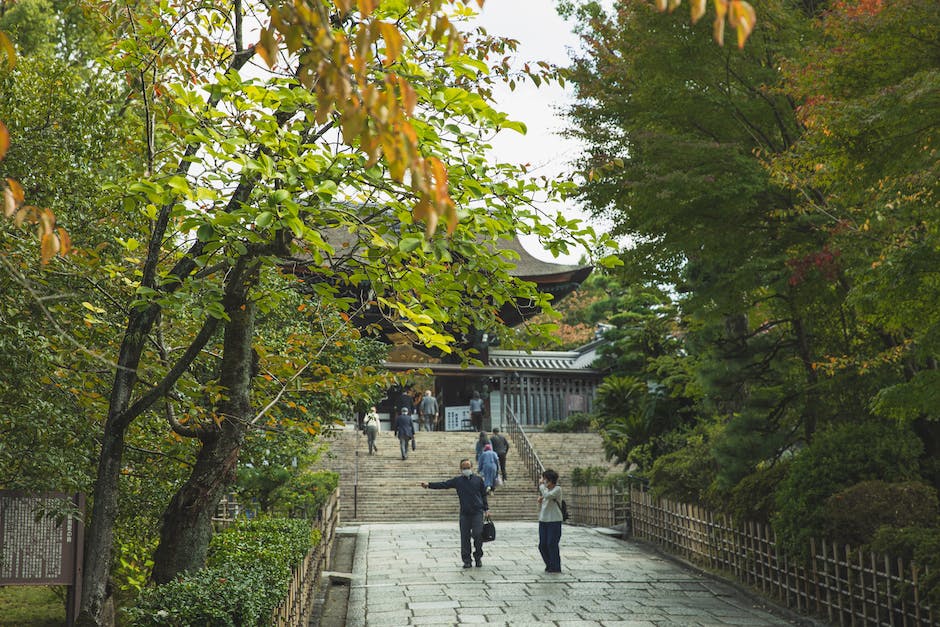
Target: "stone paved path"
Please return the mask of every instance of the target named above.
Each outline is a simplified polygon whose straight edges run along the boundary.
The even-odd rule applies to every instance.
[[[452,523],[386,523],[359,526],[346,623],[350,626],[375,626],[493,624],[523,627],[527,625],[578,626],[764,626],[797,624],[792,617],[757,602],[731,586],[689,570],[636,544],[622,541],[593,528],[564,526],[561,544],[562,574],[546,574],[537,549],[538,535],[537,522],[498,522],[496,541],[484,545],[483,567],[464,570],[461,565],[456,520]]]

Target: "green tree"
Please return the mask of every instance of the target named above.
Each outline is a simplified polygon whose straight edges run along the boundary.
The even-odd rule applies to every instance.
[[[937,55],[940,9],[934,1],[894,0],[887,2],[837,3],[821,23],[822,40],[785,66],[786,87],[798,101],[800,119],[805,129],[800,141],[770,163],[775,177],[800,195],[799,210],[822,220],[831,250],[844,270],[845,303],[862,334],[820,358],[822,372],[828,377],[850,377],[864,382],[862,404],[884,417],[911,423],[924,441],[932,480],[940,486],[940,438],[937,389],[940,322],[936,309],[938,251],[940,247],[935,221],[938,191],[938,103],[940,99],[940,60]]]
[[[839,257],[827,249],[822,217],[798,211],[799,195],[775,181],[765,167],[766,160],[789,150],[800,137],[801,126],[791,99],[780,90],[783,80],[779,67],[787,57],[796,56],[813,36],[814,4],[784,1],[761,4],[761,25],[742,51],[715,48],[704,25],[690,26],[656,13],[646,2],[621,3],[616,13],[607,15],[597,3],[582,3],[574,12],[589,51],[569,68],[578,99],[570,110],[571,134],[587,146],[578,163],[585,176],[580,195],[595,214],[612,220],[616,236],[629,236],[632,245],[622,252],[626,282],[672,286],[681,315],[682,361],[693,360],[677,370],[691,374],[702,393],[696,412],[705,420],[715,415],[728,424],[713,441],[724,483],[729,486],[794,443],[810,440],[821,422],[843,419],[864,408],[863,394],[847,383],[855,378],[821,379],[817,366],[823,355],[853,338],[857,332],[842,306],[845,292]]]
[[[347,3],[314,3],[314,12],[297,12],[294,3],[233,2],[230,12],[172,2],[97,5],[112,30],[98,67],[128,85],[121,112],[137,130],[138,163],[109,192],[118,197],[122,262],[108,267],[115,281],[132,291],[117,301],[123,322],[109,330],[118,340],[113,381],[102,386],[96,407],[105,416],[86,552],[82,620],[89,625],[103,621],[128,439],[148,433],[160,456],[170,451],[192,464],[165,511],[152,575],[157,582],[202,565],[214,504],[231,483],[245,438],[270,420],[292,421],[314,436],[329,417],[301,409],[272,413],[288,392],[366,398],[366,389],[321,358],[349,336],[349,322],[366,313],[392,324],[410,340],[453,351],[453,333],[477,329],[498,331],[500,306],[521,298],[548,305],[533,286],[510,277],[511,260],[495,253],[494,242],[525,232],[551,235],[527,200],[545,187],[526,178],[519,168],[486,161],[486,138],[502,128],[525,129],[491,107],[485,97],[487,84],[501,74],[484,59],[507,52],[506,43],[483,37],[465,43],[450,21],[467,10],[461,2],[446,5],[414,1],[353,10]],[[332,321],[298,342],[298,352],[286,358],[259,336],[266,314],[284,306],[290,274],[301,275],[318,313],[308,323]],[[248,15],[266,15],[272,9],[258,46],[249,48],[244,40]],[[278,71],[256,79],[241,71],[257,53]],[[585,233],[578,224],[559,217],[553,222],[575,240]],[[112,294],[88,302],[94,313],[107,312]],[[476,304],[483,295],[488,307],[468,306],[471,292]],[[105,268],[97,260],[87,271]]]

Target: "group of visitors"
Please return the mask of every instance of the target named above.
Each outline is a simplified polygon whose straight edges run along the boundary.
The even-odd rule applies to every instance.
[[[420,483],[424,489],[455,489],[460,503],[459,524],[461,558],[464,568],[482,567],[482,532],[484,521],[489,515],[488,496],[507,480],[506,459],[511,444],[496,426],[489,435],[482,429],[484,405],[478,392],[474,392],[470,402],[471,423],[479,433],[475,448],[478,474],[474,474],[472,463],[468,457],[460,461],[460,475],[444,481]],[[539,550],[548,573],[561,573],[560,548],[561,529],[563,518],[561,489],[558,485],[558,472],[547,468],[542,474],[537,501],[539,505]],[[415,401],[408,391],[402,391],[391,417],[391,428],[399,441],[402,460],[407,460],[409,449],[416,450],[415,433],[420,430],[429,431],[436,428],[439,411],[438,402],[429,389]],[[363,428],[367,436],[369,455],[377,453],[376,437],[380,430],[380,421],[374,405],[363,419]]]
[[[477,568],[482,566],[483,548],[482,532],[484,520],[490,516],[488,498],[489,490],[483,476],[473,474],[471,461],[467,458],[460,460],[460,475],[444,481],[432,482],[420,482],[422,487],[428,489],[456,489],[460,507],[459,520],[460,552],[464,569],[472,567],[471,556]],[[545,469],[541,476],[537,501],[539,505],[539,550],[547,573],[561,573],[560,544],[563,518],[562,509],[562,492],[558,482],[558,473],[552,469]],[[485,444],[481,458],[487,452],[493,453],[491,444]]]
[[[484,431],[480,431],[476,444],[476,458],[478,465],[478,473],[483,477],[487,493],[491,492],[508,480],[506,473],[506,456],[510,447],[508,440],[501,434],[499,428],[494,427],[491,437]]]
[[[439,412],[437,400],[432,394],[430,390],[426,390],[416,403],[408,391],[403,391],[395,404],[395,409],[391,416],[391,430],[399,441],[402,461],[407,459],[409,446],[412,451],[416,450],[416,432],[420,430],[429,431],[435,426]],[[382,427],[375,406],[371,406],[363,419],[363,431],[367,434],[368,454],[373,455],[378,452],[376,437]]]

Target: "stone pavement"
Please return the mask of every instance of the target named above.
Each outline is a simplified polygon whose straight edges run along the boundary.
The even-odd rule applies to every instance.
[[[460,561],[457,522],[438,522],[369,524],[343,530],[357,534],[346,626],[454,625],[461,624],[584,626],[760,626],[806,624],[776,608],[760,603],[732,586],[690,570],[635,543],[626,542],[594,528],[564,525],[561,543],[562,574],[546,574],[538,550],[538,530],[536,522],[500,522],[496,517],[497,539],[484,545],[483,567],[464,570]]]

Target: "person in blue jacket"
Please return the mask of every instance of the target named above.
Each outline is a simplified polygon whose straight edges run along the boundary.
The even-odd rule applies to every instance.
[[[460,546],[463,568],[471,568],[471,539],[473,544],[473,551],[472,556],[475,560],[475,565],[481,568],[483,555],[482,542],[482,532],[484,517],[489,515],[489,509],[486,489],[482,478],[473,473],[471,460],[465,458],[460,461],[460,475],[445,481],[435,482],[421,482],[421,487],[428,489],[456,489],[460,505],[459,523],[460,535]]]
[[[478,472],[482,477],[488,493],[495,489],[496,485],[496,479],[499,473],[499,460],[497,454],[494,452],[491,444],[488,443],[484,445],[483,450],[478,459]]]

